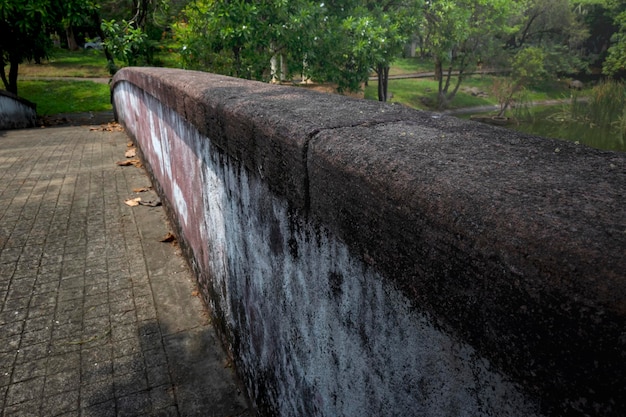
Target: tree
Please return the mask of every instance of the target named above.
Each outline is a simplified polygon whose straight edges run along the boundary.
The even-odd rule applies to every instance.
[[[117,71],[116,58],[127,65],[154,65],[154,54],[161,39],[165,29],[172,21],[171,11],[178,12],[180,8],[179,4],[185,4],[186,0],[172,2],[172,0],[100,0],[99,13],[94,14],[98,36],[102,39],[104,52],[107,58],[107,66],[109,71],[112,75]]]
[[[608,50],[608,55],[604,63],[603,72],[608,75],[614,75],[620,72],[626,71],[626,12],[623,12],[616,17],[615,21],[619,26],[619,31],[614,34],[611,39],[612,43]]]
[[[124,20],[134,22],[134,28],[140,28],[145,32],[149,32],[152,25],[161,27],[168,23],[172,17],[171,13],[178,13],[181,7],[189,1],[187,0],[101,0],[99,1],[102,12],[102,15],[105,20],[114,20],[119,21]]]
[[[246,78],[281,80],[297,73],[303,74],[303,78],[312,78],[318,81],[335,83],[339,91],[358,90],[368,78],[373,68],[379,75],[379,99],[386,100],[389,65],[401,52],[417,14],[422,0],[346,1],[313,2],[306,0],[291,1],[279,0],[254,1],[196,0],[184,10],[184,21],[175,26],[175,34],[184,43],[183,60],[186,67],[213,71]]]
[[[525,88],[529,83],[535,80],[540,79],[546,76],[545,65],[545,55],[543,49],[536,47],[530,46],[519,51],[515,55],[510,63],[511,72],[509,76],[507,77],[494,80],[493,89],[496,97],[500,105],[498,116],[503,116],[513,101]]]
[[[603,73],[607,75],[613,76],[626,71],[626,4],[616,0],[607,0],[607,13],[612,17],[617,30],[611,37],[611,44],[607,52],[607,56],[603,66]]]
[[[601,69],[609,48],[613,34],[618,30],[614,23],[614,16],[611,16],[607,9],[606,0],[573,0],[572,4],[574,12],[587,30],[589,35],[582,45],[589,65],[590,72],[597,72],[597,69]]]
[[[50,36],[57,29],[61,27],[67,32],[70,50],[75,42],[72,28],[77,25],[81,25],[99,23],[98,5],[92,0],[0,0],[0,65],[2,69],[0,76],[6,89],[11,92],[17,94],[18,66],[26,60],[38,62],[49,55],[52,45]],[[5,70],[6,64],[10,65],[8,75]]]
[[[424,3],[422,22],[420,28],[423,38],[427,43],[426,47],[434,58],[435,68],[435,77],[439,82],[438,87],[437,106],[444,109],[455,96],[468,71],[474,68],[481,62],[487,61],[502,49],[502,39],[514,29],[510,25],[511,20],[519,11],[519,3],[503,0],[435,0]],[[453,77],[457,78],[453,86]]]
[[[589,32],[581,16],[580,9],[577,13],[578,7],[569,0],[525,0],[520,3],[522,9],[513,22],[517,28],[506,41],[505,49],[513,54],[527,47],[542,48],[544,56],[544,66],[547,72],[552,75],[575,73],[589,66],[584,47],[584,42],[589,37]]]
[[[93,18],[94,14],[98,12],[98,6],[93,0],[66,0],[62,2],[63,9],[62,14],[62,23],[66,36],[69,50],[77,50],[79,47],[75,37],[74,28],[76,27],[94,24]]]
[[[135,27],[132,21],[128,22],[125,20],[118,22],[114,20],[103,21],[101,25],[105,37],[104,46],[105,50],[109,52],[116,58],[121,60],[129,66],[137,65],[140,61],[141,57],[145,55],[148,48],[148,40],[146,35],[141,28]],[[116,69],[113,62],[109,62],[110,72],[114,73]]]
[[[256,4],[242,0],[229,1],[225,0],[196,0],[185,8],[184,12],[185,20],[174,27],[176,37],[183,43],[182,56],[184,67],[196,69],[206,69],[216,72],[239,77],[250,78],[259,73],[259,61],[270,63],[269,50],[263,51],[259,48],[266,43],[269,48],[269,42],[267,38],[267,26],[259,23],[265,16],[264,4]]]
[[[360,68],[365,72],[359,77],[367,79],[371,67],[377,73],[378,101],[387,101],[389,72],[390,65],[402,52],[411,32],[416,23],[419,12],[420,1],[408,1],[400,2],[391,0],[386,2],[367,3],[365,7],[357,7],[352,14],[344,19],[342,26],[345,32],[345,42],[354,61],[361,62]]]
[[[18,66],[25,60],[38,60],[46,57],[51,45],[48,29],[60,20],[63,7],[54,0],[0,0],[0,65],[2,69],[0,76],[7,91],[17,94]],[[4,67],[9,64],[9,72],[7,77]]]

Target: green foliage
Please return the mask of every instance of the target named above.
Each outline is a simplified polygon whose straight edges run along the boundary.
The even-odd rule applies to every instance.
[[[270,34],[275,32],[276,26],[270,24],[272,11],[275,7],[279,7],[285,2],[264,2],[252,3],[241,0],[230,1],[226,0],[196,0],[184,9],[185,21],[174,25],[175,36],[182,44],[181,56],[185,68],[206,70],[246,78],[264,79],[268,77],[265,71],[270,59]]]
[[[60,5],[56,1],[44,0],[0,0],[0,70],[0,76],[7,90],[17,94],[17,76],[19,64],[26,60],[39,60],[44,58],[51,47],[51,42],[47,31],[59,17]],[[8,78],[4,68],[8,62],[10,66]]]
[[[136,26],[148,33],[149,37],[154,40],[158,40],[160,31],[156,32],[152,35],[153,28],[163,28],[169,25],[178,14],[182,6],[188,2],[187,0],[97,0],[102,16],[105,20],[114,20],[118,21],[125,20],[135,22]]]
[[[534,79],[540,79],[546,76],[547,72],[545,68],[546,54],[542,48],[535,46],[529,46],[517,52],[514,57],[511,64],[511,77],[524,83],[529,82]]]
[[[423,11],[424,18],[420,27],[424,44],[423,48],[429,50],[435,61],[435,70],[436,76],[439,80],[438,93],[438,103],[440,108],[444,108],[455,96],[466,72],[474,68],[480,63],[488,61],[502,49],[501,39],[513,32],[515,28],[511,26],[511,21],[519,12],[519,4],[510,2],[506,0],[443,0],[439,1],[426,1]],[[453,70],[459,73],[456,83],[452,86],[452,80]]]
[[[603,66],[603,72],[608,75],[614,75],[620,72],[626,71],[626,10],[615,17],[615,23],[620,29],[612,36],[612,44],[608,50],[608,54]]]
[[[589,2],[584,5],[568,0],[527,0],[522,3],[522,9],[514,18],[515,31],[506,39],[506,49],[513,52],[529,47],[541,48],[544,52],[544,68],[549,74],[570,73],[576,72],[584,68],[587,64],[584,47],[584,43],[589,36],[589,31],[585,24],[584,18]]]
[[[93,13],[99,9],[99,4],[92,0],[63,0],[63,7],[64,9],[61,15],[62,19],[61,19],[63,27],[74,26],[83,26],[91,24]]]
[[[562,122],[574,122],[604,131],[616,133],[622,142],[626,139],[626,85],[622,82],[611,80],[607,80],[594,87],[588,94],[588,98],[581,98],[577,94],[573,96],[571,101],[568,105],[564,105],[562,110],[554,115],[553,119]]]
[[[266,80],[287,78],[300,73],[304,77],[337,84],[339,90],[358,90],[373,68],[386,67],[401,51],[411,26],[407,22],[415,21],[417,0],[370,2],[319,3],[306,0],[291,1],[279,0],[269,0],[256,2],[215,0],[196,0],[188,5],[184,12],[184,20],[173,27],[176,37],[182,44],[183,67],[207,70],[240,77]],[[277,60],[282,60],[282,67],[277,64]]]
[[[600,84],[592,89],[590,98],[585,111],[575,115],[578,119],[583,119],[596,126],[605,127],[613,125],[620,120],[623,115],[626,108],[626,87],[623,82],[618,82],[609,80]]]
[[[18,66],[25,61],[34,61],[38,63],[43,59],[47,57],[52,49],[51,35],[55,34],[57,38],[56,31],[63,30],[74,25],[89,25],[95,13],[97,15],[98,5],[92,0],[0,0],[0,69],[0,76],[7,90],[17,93],[17,86]],[[5,72],[6,63],[10,64],[8,76]]]
[[[413,1],[395,3],[393,10],[386,8],[384,2],[372,4],[367,7],[358,7],[353,10],[351,15],[344,18],[341,22],[343,53],[344,58],[348,58],[348,62],[352,63],[355,70],[349,71],[354,75],[350,78],[344,74],[338,81],[339,86],[354,90],[360,88],[360,84],[366,80],[371,68],[378,74],[378,96],[380,101],[387,101],[387,82],[391,63],[400,55],[408,39],[412,29],[416,26],[420,10],[421,2]],[[352,82],[342,83],[343,80],[351,80]]]
[[[500,105],[500,110],[497,116],[503,116],[514,99],[517,102],[523,101],[526,95],[526,88],[528,84],[546,77],[547,73],[545,69],[546,54],[542,48],[535,46],[528,46],[518,51],[512,58],[510,62],[510,75],[505,78],[496,78],[493,83],[492,90]]]
[[[135,26],[133,22],[111,20],[102,22],[102,29],[106,36],[104,47],[108,49],[116,58],[124,62],[126,65],[133,66],[143,63],[149,63],[151,55],[151,50],[152,46],[147,36],[141,28]],[[115,68],[109,68],[111,73],[115,73]],[[113,65],[110,61],[109,65]]]

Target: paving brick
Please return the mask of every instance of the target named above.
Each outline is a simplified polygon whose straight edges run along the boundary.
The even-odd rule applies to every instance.
[[[148,390],[148,382],[142,373],[123,373],[121,375],[114,373],[114,389],[116,398],[120,398],[126,396],[136,393]]]
[[[148,414],[151,410],[150,393],[146,390],[127,395],[116,399],[117,411],[117,415],[121,417],[125,416],[130,417],[138,416],[144,414]]]
[[[67,391],[78,391],[81,383],[80,378],[80,370],[78,366],[81,363],[78,361],[73,367],[50,375],[46,375],[45,380],[45,384],[43,393],[45,397],[52,396],[57,396]]]
[[[87,417],[117,417],[117,412],[114,398],[106,402],[98,403],[85,408],[81,409],[82,414],[80,415]]]
[[[44,358],[48,355],[48,343],[38,343],[30,345],[21,346],[17,352],[16,364],[19,364],[27,362],[34,361],[39,359]]]
[[[40,410],[40,401],[29,401],[23,403],[12,405],[8,405],[5,407],[3,417],[41,417]]]
[[[174,383],[170,375],[182,376],[181,371],[199,367],[197,356],[187,365],[184,358],[190,358],[183,344],[172,345],[172,337],[202,341],[201,333],[214,331],[204,323],[197,299],[192,297],[193,280],[174,248],[143,237],[155,233],[161,236],[168,232],[162,209],[124,206],[123,201],[132,195],[132,188],[150,184],[144,172],[134,167],[119,167],[114,163],[123,158],[128,140],[124,133],[91,130],[86,126],[70,127],[3,132],[0,138],[0,404],[2,416],[179,416],[230,415],[214,411],[236,409],[245,416],[245,403],[236,395],[220,399],[221,405],[195,401],[190,406],[177,401],[204,397],[204,393],[219,384],[230,388],[234,383],[234,375],[191,373],[188,381]],[[224,353],[206,351],[206,356],[212,358]]]
[[[113,381],[113,377],[109,374],[109,378],[101,379],[95,382],[89,381],[81,385],[80,392],[80,404],[81,408],[87,408],[97,404],[107,403],[115,400]],[[113,403],[113,408],[116,408]]]
[[[0,316],[0,333],[3,337],[8,337],[21,334],[24,326],[24,320],[20,321],[10,320],[13,316],[14,311],[7,311],[6,313],[9,319],[5,320],[2,319],[3,312]]]
[[[49,355],[57,355],[71,352],[80,351],[81,344],[76,342],[76,339],[72,338],[73,339],[53,339],[49,346]]]
[[[27,346],[37,344],[48,344],[51,340],[51,328],[45,328],[38,330],[34,331],[25,333],[21,336],[21,346]]]
[[[53,375],[70,370],[75,369],[80,363],[80,352],[67,352],[59,355],[49,356],[46,369],[46,375]]]
[[[9,336],[2,334],[0,337],[0,354],[10,352],[16,352],[19,347],[21,336],[20,334],[17,334]]]
[[[64,391],[62,393],[45,397],[42,406],[42,415],[53,416],[66,416],[74,412],[78,415],[79,403],[79,391]]]
[[[13,405],[28,401],[35,402],[40,401],[43,389],[44,377],[37,377],[29,380],[13,383],[9,387],[7,394],[6,403],[8,405]],[[38,406],[33,408],[38,408]]]
[[[15,365],[13,369],[12,382],[20,382],[31,379],[45,376],[47,358],[43,358],[38,360],[30,361]]]

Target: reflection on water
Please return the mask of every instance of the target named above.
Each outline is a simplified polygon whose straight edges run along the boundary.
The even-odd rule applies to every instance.
[[[565,122],[556,121],[553,116],[558,113],[564,111],[560,105],[535,111],[532,120],[524,121],[519,121],[519,124],[513,123],[507,126],[508,128],[535,135],[578,142],[596,148],[608,150],[622,151],[626,151],[626,142],[624,138],[616,129],[609,129],[597,127],[593,127],[588,124],[564,121]]]

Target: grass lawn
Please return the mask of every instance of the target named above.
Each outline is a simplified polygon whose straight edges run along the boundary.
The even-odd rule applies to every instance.
[[[431,72],[434,70],[432,62],[421,58],[399,58],[393,62],[393,64],[390,68],[390,75],[396,75],[411,74],[423,72]]]
[[[106,68],[106,59],[102,51],[94,50],[83,50],[72,52],[56,48],[48,59],[39,64],[25,62],[19,66],[19,77],[75,77],[86,78],[109,77],[109,74]]]
[[[103,52],[98,50],[81,50],[73,52],[56,48],[49,58],[40,64],[30,63],[24,63],[19,66],[18,91],[20,96],[37,104],[37,112],[41,117],[61,113],[68,113],[111,110],[109,85],[88,81],[58,80],[51,81],[32,80],[28,77],[110,78],[106,66],[106,59]],[[177,59],[176,52],[172,48],[162,47],[155,56],[160,65],[176,67]]]
[[[438,87],[438,82],[430,78],[416,78],[414,79],[405,79],[389,80],[388,90],[393,96],[390,101],[404,104],[410,107],[423,110],[427,110],[432,109],[425,103],[432,103],[436,102]],[[479,88],[482,91],[489,92],[490,81],[481,75],[475,79],[471,78],[463,83],[455,98],[450,104],[450,108],[458,108],[498,104],[495,99],[489,97],[485,98],[472,96],[471,93],[465,91],[466,88],[473,87]],[[365,98],[377,100],[377,87],[376,82],[370,82],[365,91]]]
[[[438,89],[438,82],[430,78],[416,78],[414,79],[403,79],[389,80],[389,92],[393,95],[390,101],[401,103],[413,108],[424,110],[434,110],[427,103],[435,103]],[[495,76],[489,75],[474,75],[464,79],[455,97],[449,105],[450,109],[492,105],[499,105],[492,92],[492,86]],[[529,85],[524,100],[529,101],[539,101],[568,98],[571,92],[567,89],[567,83],[563,81],[546,81]],[[377,100],[377,82],[370,82],[365,91],[365,99]],[[472,95],[470,88],[485,93],[486,97]],[[451,82],[453,83],[457,80],[453,78]]]
[[[109,85],[86,81],[18,81],[18,93],[22,97],[37,104],[37,113],[41,116],[51,115],[61,113],[87,112],[90,111],[104,111],[111,110]]]

